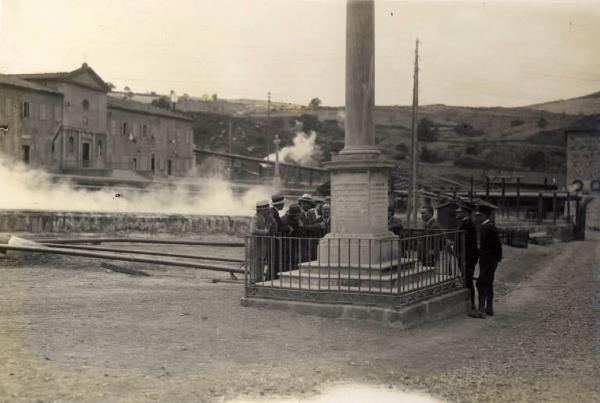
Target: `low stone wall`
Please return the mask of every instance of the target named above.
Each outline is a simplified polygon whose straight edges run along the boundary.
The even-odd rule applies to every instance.
[[[132,233],[151,233],[190,234],[201,235],[216,234],[242,236],[248,233],[250,221],[250,217],[240,216],[171,215],[142,213],[138,214],[126,213],[74,212],[40,211],[34,210],[0,210],[0,232],[58,233],[98,233],[109,234]]]

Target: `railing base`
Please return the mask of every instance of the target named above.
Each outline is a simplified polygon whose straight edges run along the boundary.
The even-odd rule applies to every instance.
[[[302,314],[331,318],[363,320],[389,325],[403,329],[420,325],[429,322],[438,321],[454,315],[467,313],[470,305],[468,289],[460,288],[433,297],[425,295],[428,290],[420,290],[417,295],[404,294],[404,304],[398,307],[399,297],[391,296],[369,296],[370,300],[377,303],[369,305],[364,294],[359,295],[359,301],[350,296],[351,302],[341,302],[346,294],[334,293],[339,302],[329,302],[327,294],[320,295],[312,291],[308,293],[296,290],[257,288],[249,289],[249,295],[241,300],[242,306],[264,308],[294,312]],[[379,301],[374,301],[374,297],[379,297]],[[456,284],[449,283],[450,288]],[[309,298],[303,300],[302,295]],[[413,301],[409,302],[410,297]]]

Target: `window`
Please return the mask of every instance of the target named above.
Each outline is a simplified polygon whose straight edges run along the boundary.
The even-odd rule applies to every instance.
[[[23,145],[22,148],[22,159],[25,164],[29,164],[30,160],[30,146],[28,145]]]
[[[85,98],[82,102],[82,105],[83,109],[87,111],[88,110],[90,105],[88,100],[86,99]]]
[[[137,170],[137,159],[135,158],[133,158],[132,162],[133,166],[133,170]]]
[[[156,169],[155,162],[155,154],[153,154],[155,153],[151,154],[151,170],[154,174]]]
[[[54,107],[54,118],[55,122],[60,122],[61,120],[61,109],[58,105]]]
[[[69,154],[73,154],[74,152],[74,139],[72,135],[70,135],[68,141],[68,152]]]
[[[147,136],[147,125],[143,125],[142,128],[142,136],[145,137]]]
[[[88,125],[88,118],[86,117],[83,118],[83,123],[84,127],[87,127]]]
[[[23,102],[22,107],[22,117],[25,118],[29,118],[30,116],[30,103],[28,102]]]
[[[97,145],[97,154],[99,159],[101,159],[103,155],[103,144],[102,140],[98,140]]]
[[[172,175],[172,160],[169,159],[167,162],[167,175]]]
[[[47,118],[46,108],[46,104],[42,103],[40,105],[40,120],[45,121]]]
[[[129,127],[127,122],[123,122],[122,127],[122,133],[123,135],[127,135],[129,132]]]

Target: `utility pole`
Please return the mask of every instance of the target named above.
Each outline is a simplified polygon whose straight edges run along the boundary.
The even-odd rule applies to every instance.
[[[230,119],[228,126],[228,152],[231,153],[232,153],[232,123]]]
[[[418,197],[417,190],[417,179],[418,157],[418,143],[417,130],[418,108],[418,71],[419,73],[418,62],[419,59],[418,52],[419,41],[417,37],[415,51],[414,74],[413,97],[412,122],[411,161],[412,162],[411,171],[411,194],[412,196],[411,211],[412,218],[413,226],[416,228],[417,222]]]
[[[275,146],[275,161],[274,172],[273,185],[279,188],[281,180],[280,176],[279,155],[279,150],[280,140],[279,135],[276,134],[274,139],[273,142]]]
[[[267,155],[271,155],[271,141],[270,137],[271,127],[271,120],[270,116],[271,108],[271,94],[272,93],[268,92],[268,99],[267,120],[267,124],[266,139],[265,137],[267,148]]]

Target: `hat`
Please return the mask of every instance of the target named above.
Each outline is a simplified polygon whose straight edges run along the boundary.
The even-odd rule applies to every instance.
[[[256,203],[256,210],[263,209],[269,208],[269,201],[267,200],[262,200]]]
[[[456,208],[456,212],[464,212],[471,213],[474,209],[475,206],[469,203],[462,203],[457,205],[459,206]]]
[[[272,200],[272,204],[275,205],[284,204],[284,197],[280,195],[273,195],[271,199]]]
[[[477,206],[477,212],[480,213],[487,215],[491,215],[493,208],[489,206],[483,205],[482,206],[481,204]]]
[[[287,213],[290,215],[295,216],[300,214],[301,210],[299,205],[295,204],[294,204],[290,206]]]
[[[313,201],[313,199],[311,195],[307,193],[304,193],[299,200],[300,201],[314,202]]]

